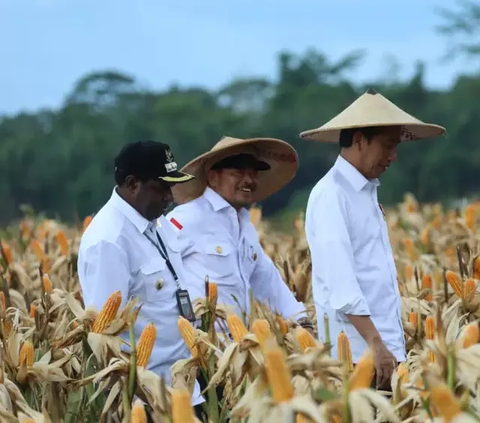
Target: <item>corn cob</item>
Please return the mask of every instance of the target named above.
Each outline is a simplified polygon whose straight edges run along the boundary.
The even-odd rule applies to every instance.
[[[115,291],[109,297],[101,310],[99,314],[96,318],[92,328],[92,332],[96,333],[100,333],[115,319],[122,300],[122,296],[121,291]]]
[[[411,266],[410,265],[406,265],[404,269],[405,282],[409,282],[412,279],[413,275],[413,270]]]
[[[49,273],[51,268],[51,260],[46,256],[45,256],[42,261],[41,264],[42,272],[45,273]]]
[[[302,327],[298,327],[296,331],[296,338],[302,352],[306,352],[307,348],[312,348],[317,346],[317,342],[316,341],[309,331]]]
[[[42,277],[42,281],[44,290],[46,293],[51,293],[53,289],[51,280],[46,272]]]
[[[426,319],[425,324],[425,329],[426,339],[432,340],[434,339],[435,329],[435,324],[434,317],[430,316],[429,315]]]
[[[263,319],[257,319],[253,322],[252,327],[252,331],[256,336],[258,341],[261,348],[263,348],[266,340],[272,337],[272,333],[270,329],[270,326],[267,320]]]
[[[208,293],[209,301],[212,302],[217,301],[218,297],[218,288],[217,284],[213,282],[209,282],[208,287]]]
[[[375,367],[373,354],[371,350],[368,350],[366,354],[361,358],[355,367],[351,376],[348,382],[348,391],[352,391],[358,389],[364,389],[370,387],[373,379]]]
[[[11,332],[12,328],[12,325],[10,321],[6,320],[4,320],[4,337],[8,337]]]
[[[442,216],[436,216],[432,221],[431,223],[433,228],[437,229],[439,228],[442,222],[441,217]]]
[[[140,336],[139,341],[137,347],[137,366],[142,367],[146,367],[150,358],[156,339],[156,328],[154,324],[150,322],[143,330]]]
[[[420,237],[420,240],[423,245],[427,245],[429,240],[430,230],[431,229],[427,226],[422,229]]]
[[[471,278],[469,278],[465,281],[464,288],[464,299],[465,299],[469,298],[470,294],[474,293],[476,290],[476,284],[475,279]]]
[[[432,277],[428,274],[424,274],[422,278],[422,289],[424,290],[428,289],[431,291],[433,283],[432,282]],[[425,299],[427,301],[431,301],[433,300],[433,296],[432,292],[427,293],[429,294],[426,294]]]
[[[283,351],[278,345],[265,350],[265,365],[267,376],[272,392],[273,401],[277,404],[290,400],[294,395],[294,389],[292,384],[290,371],[285,360]]]
[[[131,423],[147,423],[147,417],[145,409],[143,403],[139,400],[137,399],[131,411]]]
[[[250,213],[250,219],[251,223],[255,226],[258,226],[262,218],[262,211],[260,208],[256,207],[251,207],[249,211]]]
[[[190,351],[192,355],[192,357],[197,358],[198,354],[198,350],[195,341],[195,330],[189,321],[179,315],[178,321],[178,325],[179,331],[183,339]]]
[[[346,365],[349,372],[353,371],[353,366],[351,349],[349,340],[346,334],[342,330],[338,336],[337,343],[338,359]]]
[[[248,331],[244,324],[237,314],[232,313],[227,315],[227,323],[231,334],[235,342],[239,343],[244,336],[248,334]]]
[[[34,419],[28,418],[23,420],[22,419],[21,423],[36,423],[36,421]]]
[[[184,390],[174,389],[171,395],[172,413],[173,423],[195,423],[194,414],[190,394],[188,390]]]
[[[480,330],[478,322],[473,322],[469,324],[464,328],[464,332],[463,347],[467,348],[478,343],[480,340]]]
[[[3,291],[0,291],[0,310],[1,314],[4,314],[6,310],[6,302],[5,295]]]
[[[408,320],[417,330],[418,324],[418,313],[414,312],[410,312],[408,316]]]
[[[59,230],[56,234],[56,236],[57,242],[60,248],[61,253],[63,256],[67,256],[69,252],[69,247],[68,240],[64,232]]]
[[[83,221],[82,230],[84,233],[85,231],[93,219],[93,217],[91,216],[86,216]]]
[[[37,307],[33,304],[31,304],[30,307],[30,316],[31,318],[35,318],[36,308]]]
[[[462,408],[460,402],[456,399],[454,395],[448,387],[443,383],[438,383],[430,387],[430,402],[438,412],[441,417],[443,417],[445,423],[452,423],[457,416],[462,413]]]
[[[24,365],[30,368],[33,364],[34,358],[34,347],[31,341],[30,340],[26,340],[23,344],[20,350],[19,355],[19,366]]]
[[[412,261],[415,261],[416,257],[416,251],[415,246],[413,242],[410,238],[405,238],[403,241],[404,247],[409,257]]]
[[[38,240],[34,239],[32,239],[30,243],[30,247],[36,256],[38,261],[41,262],[42,262],[45,256],[43,249]]]
[[[3,257],[7,266],[13,263],[13,254],[11,248],[9,244],[5,242],[6,243],[2,243]]]
[[[397,374],[402,383],[408,383],[408,379],[409,377],[407,365],[403,362],[398,366],[397,370]]]
[[[480,279],[480,256],[476,256],[473,262],[473,277],[476,279]]]
[[[281,315],[277,314],[276,316],[276,320],[283,335],[285,336],[288,332],[288,327],[286,323]]]
[[[455,272],[448,270],[447,270],[445,274],[446,279],[448,283],[452,288],[456,295],[460,298],[462,297],[462,282],[459,276]]]
[[[473,233],[475,229],[476,216],[475,207],[474,209],[473,205],[468,205],[465,210],[465,216],[464,216],[466,225]]]

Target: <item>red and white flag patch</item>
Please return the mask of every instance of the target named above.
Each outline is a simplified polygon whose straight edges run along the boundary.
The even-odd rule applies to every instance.
[[[178,228],[176,229],[182,230],[183,228],[183,227],[176,219],[172,217],[170,220],[172,224],[176,227]]]

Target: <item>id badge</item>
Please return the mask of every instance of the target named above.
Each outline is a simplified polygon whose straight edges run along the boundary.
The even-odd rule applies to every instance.
[[[181,316],[188,320],[193,324],[196,320],[191,302],[188,291],[180,289],[176,291],[176,295],[177,303]]]

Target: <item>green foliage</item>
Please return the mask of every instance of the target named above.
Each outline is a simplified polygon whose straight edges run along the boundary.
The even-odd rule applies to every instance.
[[[19,215],[22,204],[29,204],[37,211],[72,222],[77,212],[80,218],[97,211],[109,197],[114,184],[113,173],[113,157],[125,142],[141,139],[153,139],[169,143],[179,165],[208,150],[224,135],[240,137],[264,136],[277,137],[293,144],[300,156],[300,168],[295,178],[283,189],[262,203],[264,215],[270,217],[286,209],[303,209],[310,189],[325,173],[333,163],[339,151],[338,146],[299,140],[299,132],[322,125],[351,103],[369,87],[374,87],[399,106],[420,119],[445,126],[449,132],[446,138],[401,145],[397,163],[382,177],[381,200],[386,206],[402,199],[404,192],[411,191],[421,201],[444,200],[472,194],[478,191],[477,175],[480,164],[480,146],[477,129],[480,104],[477,97],[480,87],[480,76],[460,76],[449,91],[430,90],[424,83],[425,66],[420,63],[410,80],[401,82],[381,82],[358,86],[349,82],[344,74],[355,69],[362,57],[361,52],[355,52],[333,63],[320,52],[309,51],[300,56],[282,52],[279,57],[277,77],[275,81],[258,78],[236,80],[214,92],[194,87],[186,88],[173,87],[161,93],[144,89],[132,76],[110,71],[90,73],[79,80],[58,110],[41,110],[36,113],[24,113],[0,118],[0,197],[2,201],[0,223],[4,224]],[[292,214],[287,210],[284,219]]]

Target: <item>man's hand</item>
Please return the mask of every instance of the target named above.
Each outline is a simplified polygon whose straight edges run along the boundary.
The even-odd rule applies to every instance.
[[[396,357],[392,354],[381,340],[373,342],[372,348],[374,353],[374,358],[376,374],[376,389],[385,390],[389,390],[391,378],[394,371],[397,366],[397,361]]]

